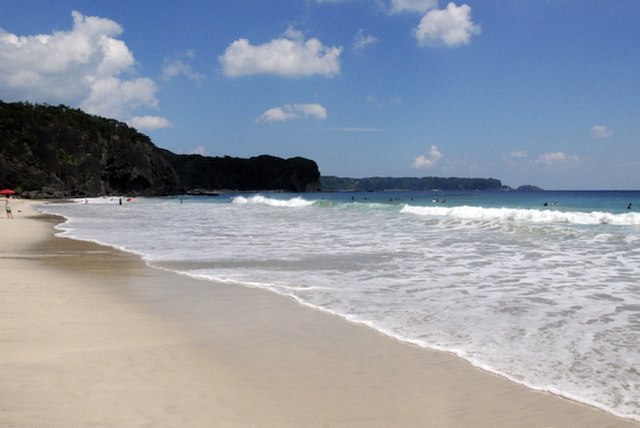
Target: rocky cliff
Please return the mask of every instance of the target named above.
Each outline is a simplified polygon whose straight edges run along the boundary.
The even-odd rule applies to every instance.
[[[172,165],[180,178],[181,184],[188,193],[196,193],[202,190],[211,189],[268,190],[286,190],[296,192],[310,192],[319,190],[320,174],[316,163],[311,160],[298,157],[287,159],[283,159],[267,155],[263,155],[247,159],[228,157],[208,157],[197,155],[177,155],[170,152],[164,151],[166,157]]]
[[[282,159],[266,155],[248,159],[207,157],[195,155],[179,155],[157,148],[147,136],[121,122],[90,115],[79,110],[60,106],[33,105],[26,103],[5,103],[0,100],[0,186],[14,188],[29,197],[60,197],[120,194],[153,196],[195,192],[206,192],[219,189],[242,190],[272,190],[305,191],[318,189],[320,176],[316,162],[302,158]]]

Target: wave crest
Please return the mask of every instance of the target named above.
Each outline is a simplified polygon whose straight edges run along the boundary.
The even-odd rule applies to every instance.
[[[575,212],[551,210],[501,208],[486,208],[469,206],[447,207],[425,207],[405,205],[400,212],[429,217],[446,217],[467,220],[518,221],[537,223],[561,223],[583,225],[607,224],[614,225],[640,225],[640,213],[628,213],[618,214],[598,211],[588,212]]]
[[[300,197],[293,198],[284,200],[271,198],[263,195],[256,195],[249,197],[237,196],[232,199],[232,204],[254,204],[271,206],[278,207],[286,207],[295,208],[311,206],[315,202],[306,200]]]

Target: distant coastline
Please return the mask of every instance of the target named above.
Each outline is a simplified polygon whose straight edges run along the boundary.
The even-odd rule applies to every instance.
[[[521,186],[515,189],[502,184],[500,180],[493,178],[427,177],[379,177],[353,178],[330,176],[320,176],[320,185],[323,191],[378,191],[401,190],[420,191],[439,190],[443,191],[474,190],[504,190],[533,191],[541,191],[544,189],[531,185],[527,185]]]

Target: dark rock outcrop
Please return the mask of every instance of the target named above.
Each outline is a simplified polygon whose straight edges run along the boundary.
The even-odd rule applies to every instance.
[[[0,186],[14,188],[29,197],[62,197],[119,194],[155,196],[195,192],[209,193],[217,189],[309,191],[318,189],[320,175],[316,163],[308,159],[294,158],[286,160],[266,155],[250,159],[205,157],[196,155],[179,155],[157,148],[147,136],[119,121],[86,114],[80,110],[61,106],[34,105],[27,103],[5,103],[0,100]]]
[[[319,190],[320,175],[317,165],[314,161],[300,157],[285,159],[267,155],[263,155],[247,159],[228,157],[207,157],[199,155],[177,155],[167,151],[163,151],[166,158],[170,161],[181,180],[181,184],[186,193],[208,189],[249,190],[285,190],[295,192],[306,192]]]
[[[64,107],[42,106],[19,103],[0,103],[0,181],[4,187],[13,187],[38,197],[88,196],[110,194],[170,194],[179,190],[179,179],[171,165],[151,142],[149,138],[123,123],[86,114],[79,110]]]
[[[533,185],[521,185],[516,189],[517,191],[526,192],[534,192],[543,191],[543,189],[537,186]]]

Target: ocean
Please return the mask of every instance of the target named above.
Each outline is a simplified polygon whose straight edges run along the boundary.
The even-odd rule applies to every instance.
[[[296,299],[300,303],[370,327],[405,342],[453,353],[480,367],[532,388],[552,392],[605,410],[619,416],[640,420],[640,192],[569,191],[517,192],[442,192],[292,193],[226,194],[216,197],[136,198],[119,205],[119,198],[97,198],[40,206],[41,211],[66,217],[66,222],[58,226],[61,236],[97,242],[140,255],[151,266],[168,269],[210,282],[262,288]]]

